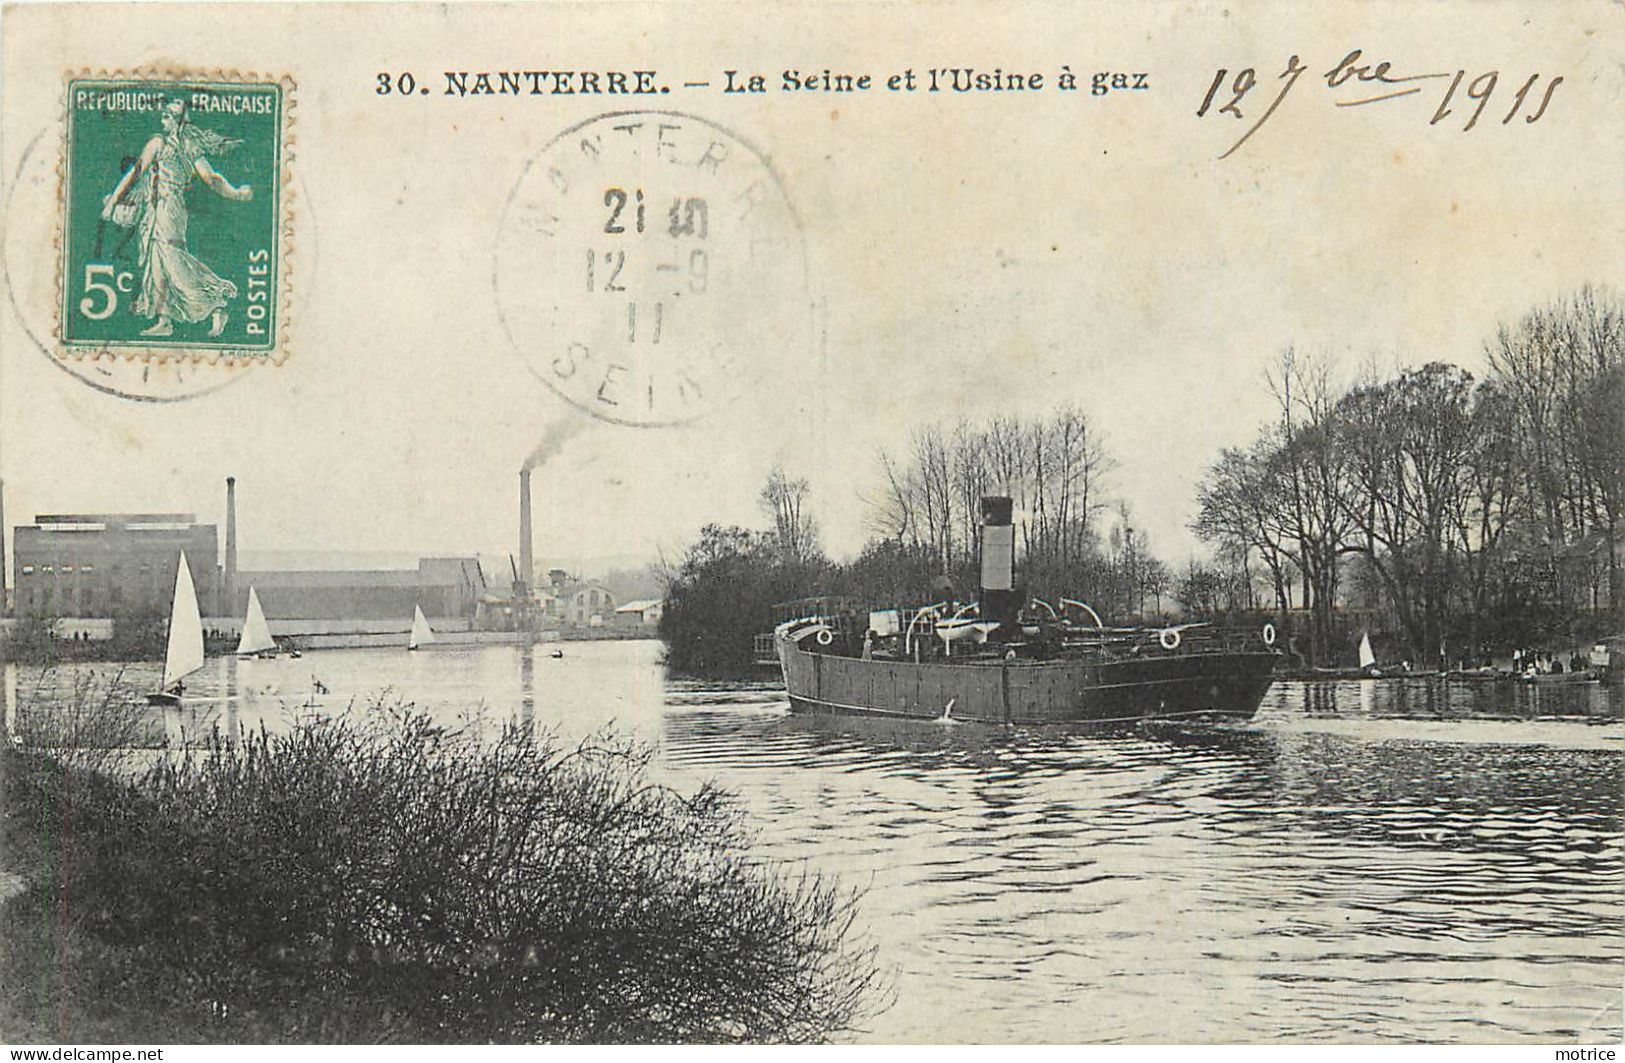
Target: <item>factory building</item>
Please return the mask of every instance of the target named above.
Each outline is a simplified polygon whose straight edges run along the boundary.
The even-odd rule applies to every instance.
[[[628,602],[616,608],[613,614],[617,627],[648,628],[657,628],[663,613],[663,601],[659,599],[641,599]]]
[[[198,523],[194,514],[179,513],[38,515],[33,524],[14,528],[13,613],[22,618],[104,617],[170,610],[180,553],[185,552],[198,596],[201,613],[215,614],[220,578],[217,568],[217,525]]]
[[[229,615],[239,617],[245,614],[250,587],[256,592],[269,620],[401,620],[409,623],[417,606],[430,618],[474,618],[481,599],[487,596],[486,582],[477,559],[470,557],[420,558],[417,569],[369,570],[238,571],[236,579],[236,599]]]
[[[596,583],[571,577],[562,570],[550,570],[548,583],[539,596],[538,602],[543,616],[553,621],[580,626],[602,627],[613,615],[615,608],[614,596],[608,589]]]
[[[223,568],[220,556],[218,525],[200,523],[191,513],[126,513],[42,515],[12,530],[11,614],[20,618],[99,619],[138,614],[169,614],[179,558],[185,552],[203,616],[219,619],[222,630],[245,617],[250,589],[254,588],[269,621],[315,621],[302,627],[318,633],[388,622],[408,627],[417,607],[433,619],[474,621],[493,596],[476,557],[420,557],[415,569],[357,570],[238,570],[235,478],[227,477]],[[6,581],[0,577],[0,613],[6,608]]]

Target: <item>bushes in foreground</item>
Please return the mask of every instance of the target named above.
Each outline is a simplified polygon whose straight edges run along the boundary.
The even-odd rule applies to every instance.
[[[687,797],[649,781],[647,750],[608,735],[571,749],[514,727],[484,741],[409,711],[375,710],[362,716],[299,723],[286,734],[260,733],[164,761],[127,786],[76,786],[64,770],[36,762],[28,792],[46,815],[62,815],[60,792],[74,786],[70,843],[49,850],[50,871],[9,909],[73,913],[71,933],[105,955],[89,979],[128,989],[120,964],[157,973],[136,991],[162,994],[180,1029],[212,1040],[407,1041],[816,1041],[860,1021],[878,986],[874,956],[853,934],[854,897],[818,879],[751,860],[741,817],[726,795],[708,786]]]

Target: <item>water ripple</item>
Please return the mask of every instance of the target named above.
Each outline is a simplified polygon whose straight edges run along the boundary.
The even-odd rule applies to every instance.
[[[1619,1040],[1625,943],[1625,699],[1616,688],[1535,689],[1511,684],[1450,685],[1424,680],[1274,685],[1255,720],[1242,725],[1063,730],[792,716],[776,683],[723,684],[666,680],[653,643],[575,643],[561,661],[506,647],[412,655],[382,651],[313,652],[296,662],[227,661],[197,678],[198,725],[249,726],[286,708],[277,691],[305,691],[318,676],[339,707],[391,687],[452,722],[480,703],[496,718],[582,737],[613,724],[658,744],[657,772],[683,788],[712,779],[738,794],[764,860],[802,862],[864,891],[858,920],[894,977],[897,1002],[862,1037],[891,1042],[1557,1042]]]
[[[873,1032],[884,1040],[1291,1041],[1490,1041],[1619,1036],[1625,878],[1619,709],[1588,703],[1565,715],[1517,706],[1497,717],[1479,689],[1460,704],[1407,687],[1387,699],[1352,684],[1314,692],[1283,683],[1252,725],[1107,733],[1034,731],[791,716],[767,698],[706,712],[701,690],[671,701],[663,727],[664,762],[679,772],[704,771],[737,790],[763,824],[763,841],[781,855],[870,876],[865,923],[899,968],[899,1002]],[[1195,1011],[1168,1008],[1175,999],[1205,1002]]]

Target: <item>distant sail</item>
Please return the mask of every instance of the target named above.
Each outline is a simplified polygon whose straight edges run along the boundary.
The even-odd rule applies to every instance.
[[[1359,664],[1361,669],[1367,669],[1373,667],[1377,662],[1370,641],[1368,632],[1362,634],[1359,650]]]
[[[240,655],[252,654],[267,650],[274,650],[277,644],[269,629],[263,610],[255,589],[251,586],[246,618],[236,653]]]
[[[415,607],[414,621],[408,643],[408,649],[413,650],[436,641],[436,638],[425,617],[420,607]]]
[[[184,552],[179,561],[169,629],[162,688],[166,690],[181,679],[202,667],[204,663],[203,631],[197,597],[189,567]]]

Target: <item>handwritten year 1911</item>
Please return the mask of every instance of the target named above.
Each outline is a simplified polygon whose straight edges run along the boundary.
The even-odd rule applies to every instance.
[[[1450,79],[1428,124],[1432,126],[1465,115],[1462,133],[1473,129],[1489,106],[1501,74],[1493,70],[1475,75],[1462,90],[1468,71],[1396,75],[1390,61],[1364,62],[1362,49],[1355,48],[1322,76],[1328,90],[1360,93],[1359,98],[1335,100],[1337,107],[1356,107],[1399,99],[1423,93],[1423,82]],[[1242,102],[1260,83],[1255,69],[1251,66],[1233,74],[1226,68],[1218,69],[1196,113],[1200,119],[1211,112],[1244,120]],[[1523,111],[1525,124],[1533,124],[1546,114],[1555,90],[1565,79],[1536,73],[1529,75],[1517,90],[1499,124],[1506,125]],[[1275,80],[1282,83],[1273,100],[1239,139],[1219,159],[1229,158],[1266,123],[1308,68],[1295,53]]]

